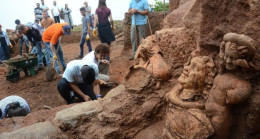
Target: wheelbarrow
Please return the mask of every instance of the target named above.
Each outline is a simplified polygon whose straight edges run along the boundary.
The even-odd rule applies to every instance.
[[[16,58],[10,60],[2,61],[4,63],[8,64],[8,71],[6,77],[7,80],[11,82],[17,82],[20,76],[20,72],[23,71],[25,74],[25,76],[35,76],[35,71],[34,67],[37,66],[38,62],[37,56],[33,55],[27,55],[29,56]],[[29,72],[31,74],[28,74],[28,70]]]

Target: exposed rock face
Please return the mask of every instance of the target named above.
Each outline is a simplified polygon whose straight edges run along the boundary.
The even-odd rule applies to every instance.
[[[207,0],[205,1],[201,1],[201,7],[202,7],[201,11],[203,15],[203,18],[201,26],[202,27],[200,31],[201,37],[200,43],[201,47],[208,49],[213,46],[220,46],[222,39],[223,35],[229,32],[235,32],[241,34],[247,35],[254,39],[258,45],[260,34],[258,33],[260,30],[259,24],[260,22],[259,10],[260,6],[260,1],[256,0],[233,0],[215,1]]]
[[[59,136],[64,139],[67,139],[67,136],[65,135],[60,136],[60,131],[60,130],[49,122],[44,122],[40,123],[37,123],[27,127],[11,132],[0,134],[0,138],[3,139],[15,139],[22,138],[31,139],[35,139],[52,138],[57,137]]]
[[[152,13],[148,13],[150,14],[148,15],[151,28],[153,34],[157,31],[161,29],[160,22],[161,24],[161,22],[168,13],[169,12],[150,12]],[[125,48],[131,48],[131,41],[130,37],[131,25],[131,15],[127,13],[125,13],[124,26],[124,44]],[[149,27],[149,25],[147,21],[146,32],[146,36],[150,36],[151,34]]]
[[[135,69],[131,69],[124,83],[120,85],[112,90],[105,96],[103,100],[99,101],[95,101],[83,103],[61,111],[56,114],[55,121],[56,125],[68,134],[73,136],[73,133],[81,133],[75,135],[74,138],[82,138],[86,137],[91,138],[132,138],[141,130],[150,125],[152,121],[156,121],[158,117],[157,116],[163,104],[162,97],[165,95],[159,90],[154,91],[153,86],[155,82],[150,73],[145,70],[146,69],[139,68]]]

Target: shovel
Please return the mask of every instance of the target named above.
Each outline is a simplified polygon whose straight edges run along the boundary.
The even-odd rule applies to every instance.
[[[55,60],[54,58],[54,61],[52,65],[53,66],[48,66],[46,72],[46,80],[49,82],[53,80],[56,74],[55,65],[55,64],[58,59]],[[60,41],[57,48],[56,56],[57,54],[57,53],[59,49],[60,45]]]

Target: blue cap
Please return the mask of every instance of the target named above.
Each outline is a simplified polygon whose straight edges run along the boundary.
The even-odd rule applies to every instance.
[[[63,27],[63,31],[64,35],[70,35],[71,28],[70,25],[64,25]]]

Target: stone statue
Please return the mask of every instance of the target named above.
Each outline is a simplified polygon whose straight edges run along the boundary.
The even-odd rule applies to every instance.
[[[246,73],[251,70],[254,66],[253,61],[255,53],[255,48],[253,45],[253,39],[247,36],[240,34],[232,33],[228,33],[224,36],[223,41],[220,47],[220,60],[221,58],[220,66],[220,73],[214,80],[213,86],[210,91],[208,99],[205,105],[206,113],[215,131],[212,138],[222,138],[220,139],[228,138],[232,124],[232,118],[230,110],[231,110],[233,105],[241,103],[248,99],[251,94],[252,90],[250,82],[247,79],[248,75]]]
[[[158,45],[156,45],[155,40],[155,36],[150,36],[143,40],[142,43],[138,48],[137,52],[135,56],[135,60],[137,63],[135,66],[135,68],[140,67],[147,69],[157,80],[157,90],[160,86],[160,82],[162,81],[166,81],[171,78],[171,72],[170,68],[166,62],[164,60],[160,51],[160,49]]]
[[[210,123],[210,122],[203,111],[205,107],[205,103],[210,89],[213,83],[216,71],[215,70],[215,65],[211,57],[205,56],[199,56],[191,59],[184,68],[182,73],[178,80],[179,83],[165,96],[168,103],[166,119],[166,128],[165,137],[168,138],[198,138],[196,139],[207,138],[213,134],[214,130]]]

